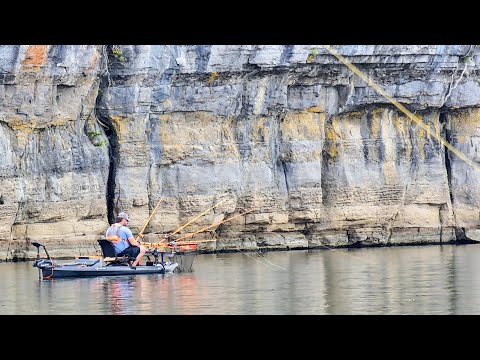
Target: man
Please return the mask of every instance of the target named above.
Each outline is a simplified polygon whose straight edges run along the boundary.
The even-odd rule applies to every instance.
[[[133,236],[131,231],[128,227],[129,218],[127,212],[120,212],[117,216],[114,224],[107,229],[105,237],[113,243],[117,256],[121,257],[126,255],[136,259],[131,265],[132,267],[137,265],[146,252],[146,248],[140,245]]]

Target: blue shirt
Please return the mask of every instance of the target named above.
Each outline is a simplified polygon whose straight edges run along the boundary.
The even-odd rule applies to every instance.
[[[121,241],[117,243],[113,243],[115,250],[117,254],[121,252],[130,246],[130,244],[127,240],[128,238],[133,237],[131,230],[127,227],[125,226],[121,226],[118,230],[118,231],[117,235],[121,237]]]

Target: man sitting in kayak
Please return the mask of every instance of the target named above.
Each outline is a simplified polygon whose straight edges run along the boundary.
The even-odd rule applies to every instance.
[[[146,247],[139,244],[133,236],[131,231],[127,226],[129,219],[127,212],[120,212],[117,216],[114,224],[109,227],[106,232],[106,239],[110,240],[114,246],[116,254],[120,257],[126,255],[135,259],[131,265],[132,266],[136,266],[140,261],[146,252]]]

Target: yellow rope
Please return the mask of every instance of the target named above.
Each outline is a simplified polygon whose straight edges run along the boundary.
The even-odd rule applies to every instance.
[[[464,161],[475,169],[480,171],[480,166],[471,160],[444,139],[431,130],[431,128],[423,123],[423,121],[393,98],[378,85],[374,81],[352,64],[345,58],[337,52],[334,48],[329,45],[322,45],[325,49],[337,58],[341,62],[349,68],[349,69],[363,80],[376,91],[383,96],[401,111],[415,122],[429,134],[438,140],[443,145],[458,157]]]

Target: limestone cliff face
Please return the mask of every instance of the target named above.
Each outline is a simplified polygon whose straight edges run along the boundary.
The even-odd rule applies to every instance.
[[[318,246],[371,245],[480,240],[480,198],[479,171],[451,153],[320,46],[35,46],[0,46],[0,259],[35,256],[30,241],[45,242],[53,256],[94,254],[96,244],[117,211],[129,211],[133,233],[139,232],[162,196],[161,207],[149,223],[147,240],[157,241],[161,233],[173,231],[221,200],[221,205],[180,232],[185,234],[252,208],[252,212],[216,228],[216,242],[204,242],[204,249],[308,248]],[[339,52],[432,128],[435,132],[477,164],[480,160],[480,89],[475,46],[393,46],[336,46]]]
[[[28,245],[30,240],[44,241],[55,244],[56,249],[68,251],[72,248],[91,247],[91,241],[105,226],[105,191],[108,173],[108,149],[95,146],[89,138],[88,130],[95,127],[95,102],[98,90],[101,58],[100,47],[90,46],[0,46],[0,242],[0,252],[2,261],[29,251],[33,253],[34,248]]]

